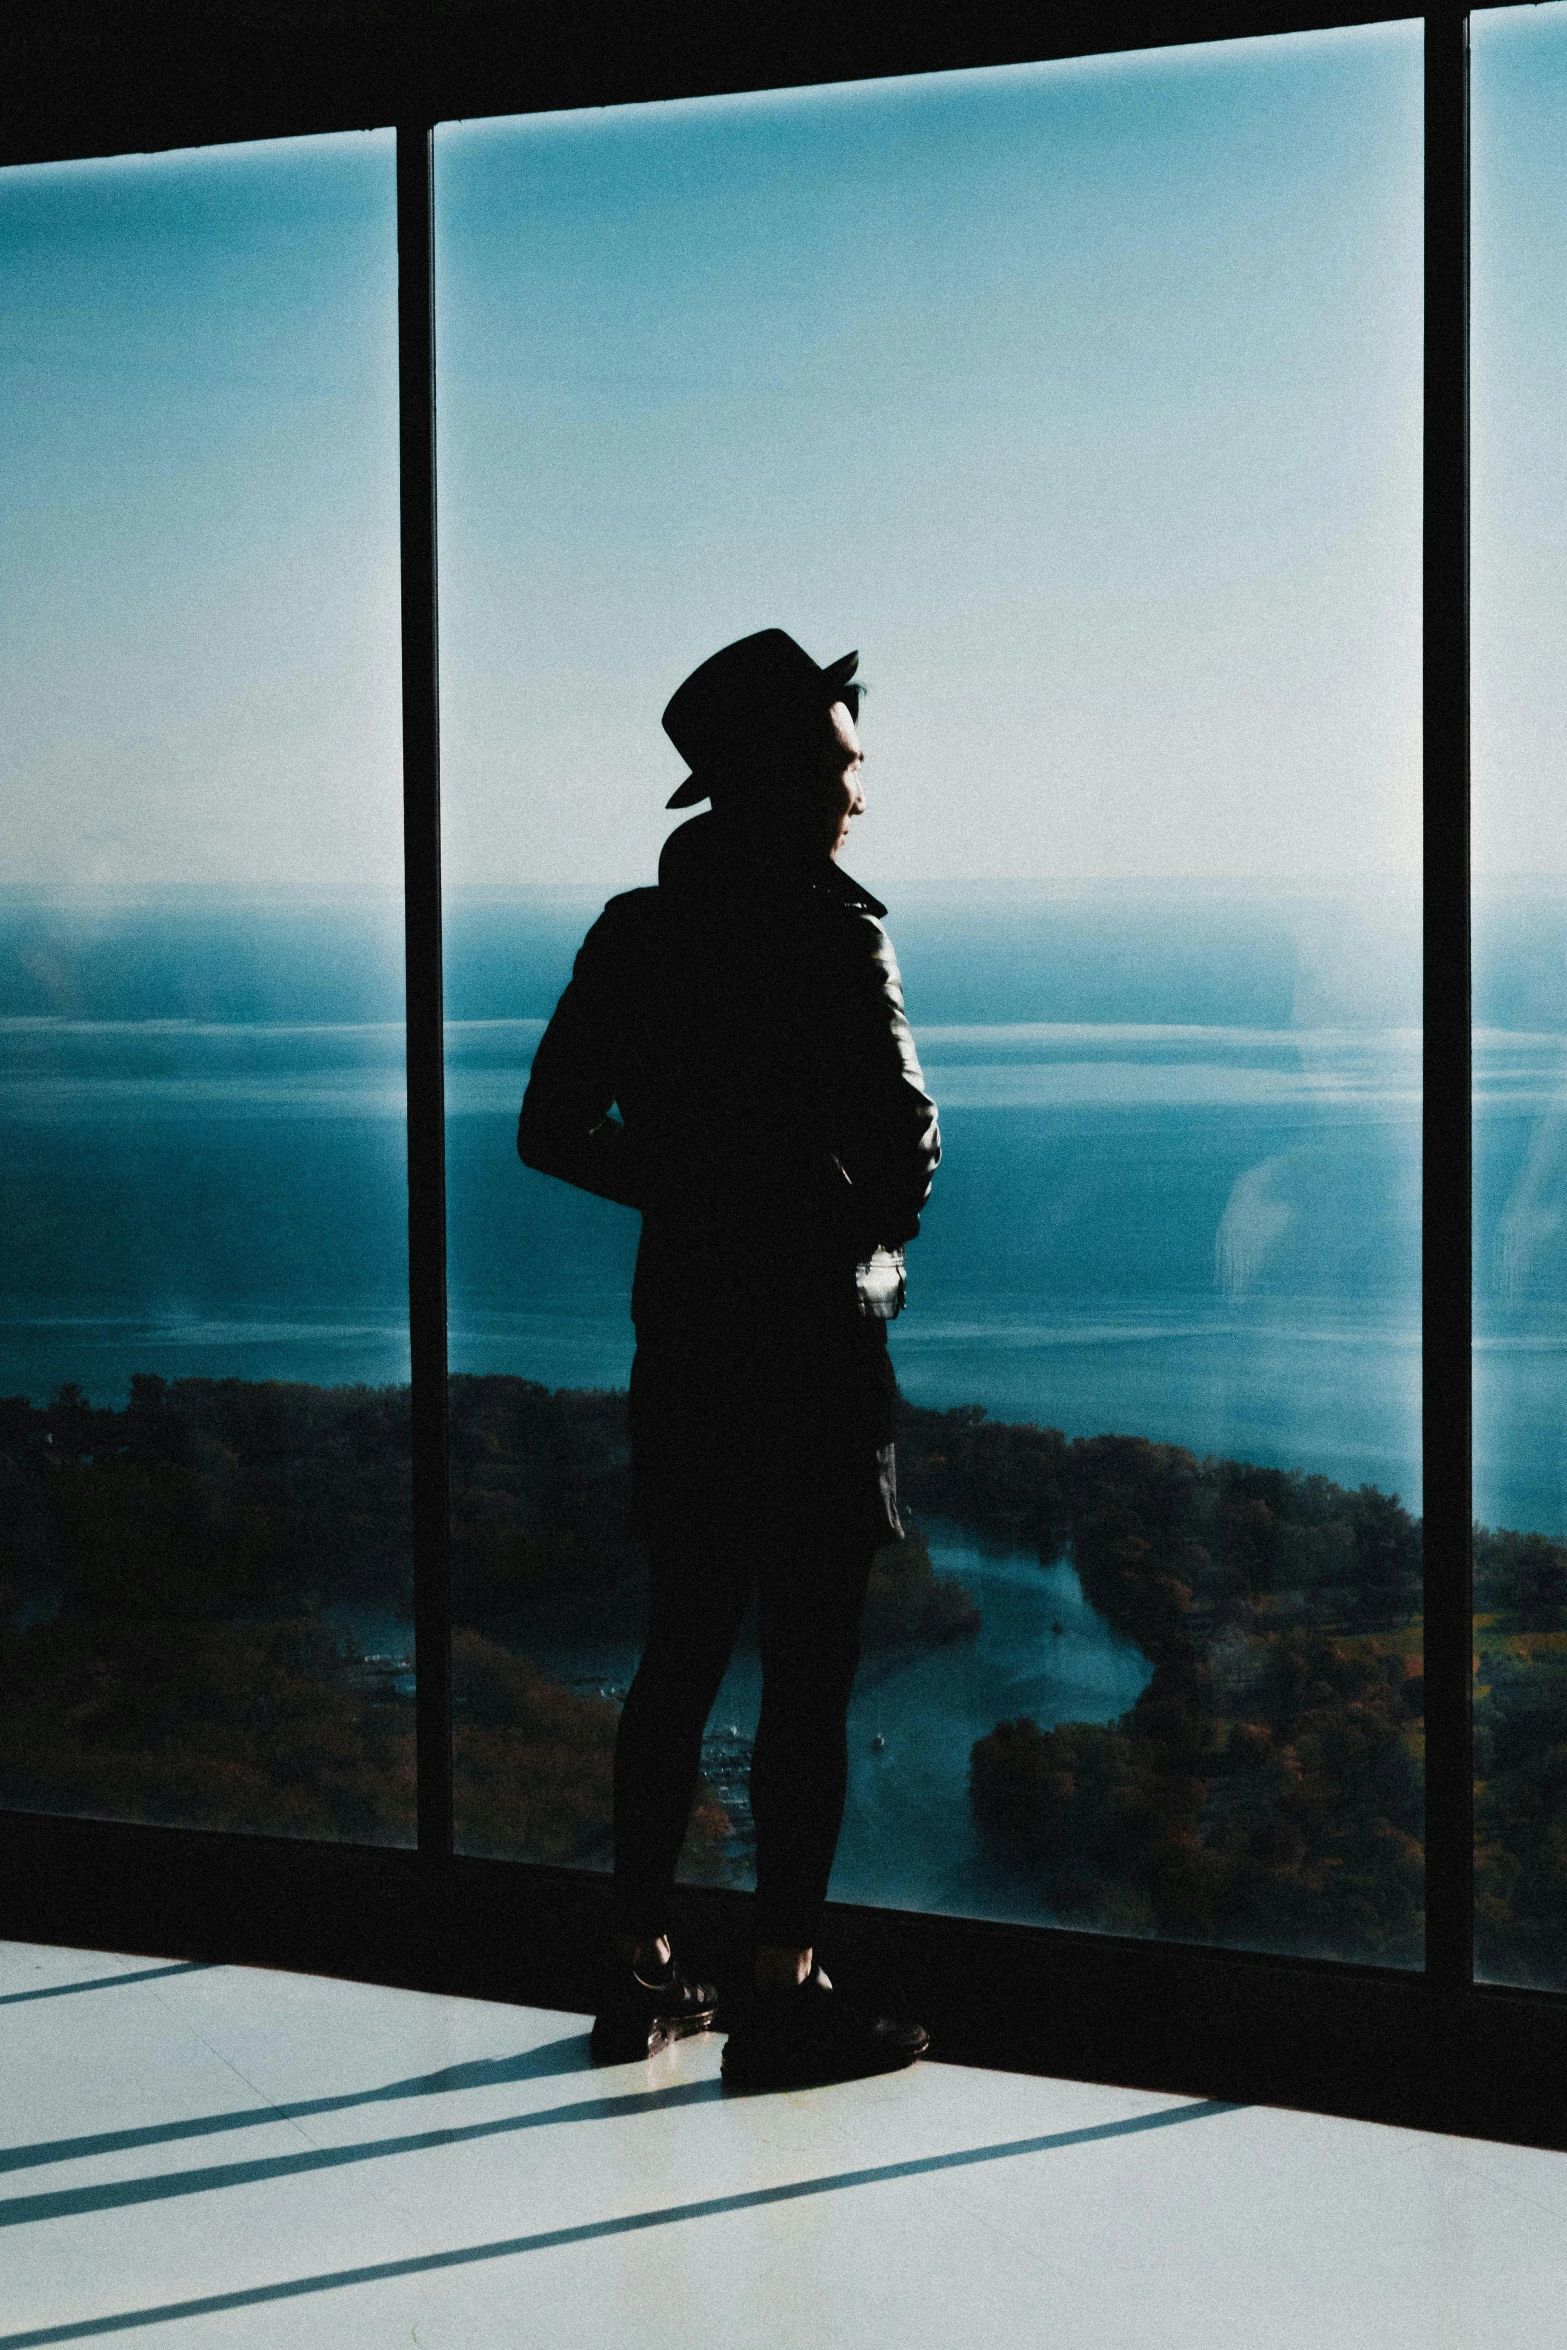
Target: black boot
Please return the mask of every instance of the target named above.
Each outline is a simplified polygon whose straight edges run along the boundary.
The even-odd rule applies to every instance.
[[[642,1979],[622,1960],[611,1966],[605,1997],[592,2029],[589,2052],[595,2065],[638,2061],[658,2053],[671,2041],[711,2029],[717,2010],[717,1994],[713,1986],[687,1980],[673,1956],[660,1977],[651,1982]]]
[[[799,2088],[876,2075],[907,2067],[927,2052],[930,2037],[922,2026],[876,2016],[842,2001],[818,1963],[804,1982],[792,1991],[755,1994],[729,2034],[722,2063],[722,2077],[727,2086],[745,2090]]]

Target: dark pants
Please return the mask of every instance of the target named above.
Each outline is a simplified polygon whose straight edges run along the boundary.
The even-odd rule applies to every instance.
[[[621,1932],[650,1938],[668,1931],[670,1894],[699,1772],[701,1739],[753,1584],[758,1592],[763,1694],[751,1772],[751,1799],[757,1838],[756,1940],[763,1945],[804,1948],[815,1943],[842,1816],[847,1778],[846,1711],[859,1656],[861,1623],[873,1551],[890,1536],[851,1522],[848,1529],[800,1528],[725,1534],[699,1523],[683,1536],[666,1523],[650,1539],[649,1629],[645,1650],[620,1718],[614,1773],[615,1907]]]

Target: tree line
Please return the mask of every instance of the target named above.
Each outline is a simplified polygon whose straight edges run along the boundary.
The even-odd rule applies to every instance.
[[[942,1514],[1047,1564],[1069,1557],[1094,1608],[1149,1656],[1154,1673],[1134,1707],[1112,1724],[1001,1722],[973,1748],[970,1788],[977,1822],[1033,1875],[1043,1915],[1098,1926],[1410,1965],[1420,1961],[1422,1854],[1421,1528],[1395,1496],[1126,1436],[1069,1440],[1058,1431],[901,1405],[899,1483],[916,1512]],[[415,1799],[411,1697],[324,1619],[336,1602],[411,1613],[408,1390],[141,1376],[119,1409],[64,1387],[47,1406],[0,1401],[0,1801],[38,1808],[365,1841],[411,1842]],[[552,1681],[528,1645],[637,1637],[644,1600],[643,1558],[630,1532],[626,1398],[492,1375],[451,1381],[455,1769],[461,1849],[588,1863],[606,1856],[615,1703]],[[1567,1986],[1567,1548],[1539,1534],[1476,1530],[1478,1923],[1481,1971],[1503,1980]],[[878,1557],[866,1627],[869,1648],[969,1637],[979,1611],[915,1536]],[[728,1821],[713,1790],[703,1790],[687,1860],[696,1873],[722,1877]]]
[[[367,1671],[355,1642],[323,1618],[345,1603],[412,1615],[408,1390],[142,1376],[122,1408],[95,1405],[70,1385],[41,1408],[24,1398],[0,1399],[0,1801],[29,1808],[369,1842],[412,1842],[415,1818],[413,1700],[394,1671]],[[553,1682],[526,1654],[530,1641],[637,1638],[646,1593],[641,1555],[627,1524],[629,1458],[623,1394],[552,1392],[518,1377],[454,1378],[451,1390],[454,1778],[459,1849],[498,1856],[593,1862],[607,1857],[616,1705]],[[978,1625],[973,1601],[912,1540],[878,1556],[868,1617],[871,1645],[962,1638]],[[729,1820],[712,1789],[702,1788],[687,1848],[688,1871],[722,1877]]]
[[[1004,1722],[974,1747],[970,1791],[982,1827],[1029,1865],[1051,1915],[1085,1925],[1408,1966],[1422,1958],[1424,1733],[1420,1525],[1393,1495],[1125,1436],[1068,1440],[1059,1431],[990,1421],[977,1406],[936,1413],[904,1404],[899,1425],[900,1480],[915,1504],[943,1511],[1047,1561],[1070,1556],[1091,1604],[1144,1650],[1156,1669],[1134,1707],[1112,1724]],[[1540,1534],[1476,1529],[1477,1964],[1492,1979],[1567,1988],[1567,1547]]]

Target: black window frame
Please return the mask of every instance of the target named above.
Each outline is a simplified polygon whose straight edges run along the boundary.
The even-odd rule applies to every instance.
[[[828,83],[1413,19],[1391,7],[974,1],[944,25],[914,22],[886,0],[806,0],[795,7],[637,6],[637,0],[57,0],[0,31],[0,165],[395,125],[399,320],[408,1147],[419,1842],[413,1852],[229,1835],[0,1810],[0,1877],[10,1935],[305,1968],[371,1980],[579,2008],[607,1917],[607,1886],[596,1874],[455,1856],[452,1845],[432,160],[435,125],[462,118]],[[903,1988],[956,2059],[1567,2146],[1567,1997],[1476,1983],[1472,1967],[1469,613],[1468,613],[1468,9],[1425,10],[1424,1035],[1423,1216],[1427,1965],[1422,1973],[833,1904],[827,1935],[837,1956]],[[746,1898],[688,1889],[680,1927],[699,1957],[721,1968],[740,1956]]]

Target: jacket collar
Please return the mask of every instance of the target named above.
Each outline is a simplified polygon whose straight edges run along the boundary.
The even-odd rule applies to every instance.
[[[884,904],[829,859],[826,869],[825,886],[844,903],[855,910],[868,912],[877,919],[884,918],[888,910]]]
[[[761,891],[769,896],[804,894],[822,897],[881,919],[888,909],[825,855],[807,862],[790,862],[759,851],[752,839],[708,810],[677,828],[664,843],[658,870],[659,885],[681,895]]]

